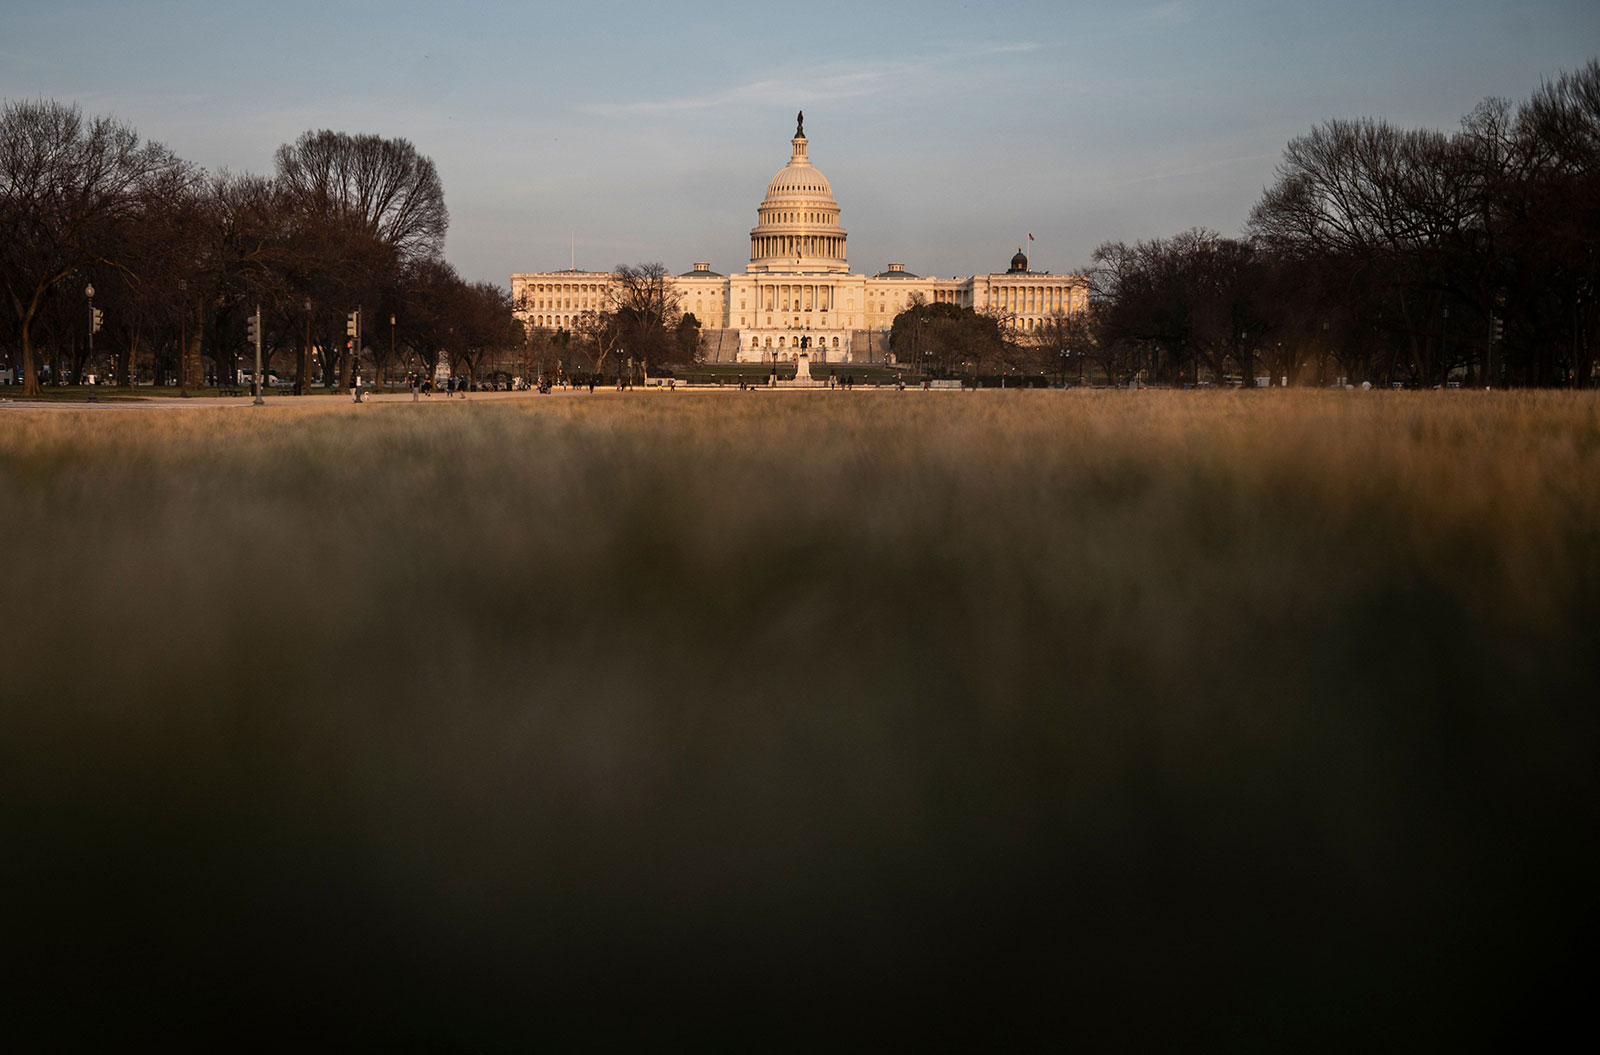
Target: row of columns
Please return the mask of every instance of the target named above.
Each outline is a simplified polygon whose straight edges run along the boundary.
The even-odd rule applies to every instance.
[[[834,287],[830,284],[775,284],[757,282],[757,311],[833,311],[835,302]]]
[[[1052,286],[1008,286],[1000,286],[997,306],[1002,310],[1020,313],[1058,313],[1072,310],[1071,288]]]
[[[752,237],[752,259],[780,256],[820,257],[828,259],[842,259],[844,255],[844,238],[836,236],[787,235],[766,235]]]
[[[525,287],[524,299],[528,301],[528,308],[536,309],[545,308],[581,310],[586,309],[598,309],[606,287],[596,283],[576,283],[572,284],[540,283]],[[587,297],[589,303],[583,303]]]

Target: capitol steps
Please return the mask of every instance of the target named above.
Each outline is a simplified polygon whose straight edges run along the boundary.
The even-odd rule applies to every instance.
[[[851,337],[852,362],[861,363],[883,363],[887,361],[887,334],[881,331],[853,330]]]
[[[702,361],[707,364],[726,363],[736,362],[740,344],[740,331],[733,329],[708,329],[702,331],[701,340]]]

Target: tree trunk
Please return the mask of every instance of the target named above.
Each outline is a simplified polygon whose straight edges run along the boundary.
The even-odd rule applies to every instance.
[[[188,344],[184,351],[184,377],[198,384],[204,382],[201,373],[203,345],[202,335],[197,324],[188,335]]]
[[[24,398],[39,398],[41,393],[38,377],[38,372],[31,332],[31,324],[37,309],[40,294],[37,290],[31,302],[25,310],[14,297],[13,302],[18,314],[23,363],[24,381],[22,394]]]
[[[297,369],[296,390],[299,395],[310,395],[311,380],[310,369],[312,355],[308,331],[305,341],[298,350],[297,361]]]
[[[22,358],[22,367],[24,375],[23,398],[38,398],[41,394],[38,378],[34,352],[28,321],[23,322],[21,330]]]

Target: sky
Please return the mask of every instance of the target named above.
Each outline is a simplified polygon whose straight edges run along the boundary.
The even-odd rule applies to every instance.
[[[796,111],[805,110],[809,157],[834,187],[853,270],[873,273],[896,261],[915,274],[955,277],[1003,269],[1030,232],[1033,268],[1064,273],[1085,266],[1097,244],[1167,236],[1196,225],[1237,235],[1290,140],[1331,118],[1376,117],[1407,126],[1451,129],[1486,96],[1523,100],[1542,82],[1600,55],[1600,4],[1594,0],[1322,2],[941,2],[670,3],[306,2],[0,0],[0,98],[77,102],[89,114],[114,116],[206,169],[271,173],[276,147],[316,128],[406,138],[438,165],[451,218],[445,254],[466,279],[508,284],[511,272],[659,261],[679,272],[702,260],[724,274],[748,263],[748,234],[767,183],[787,162]]]

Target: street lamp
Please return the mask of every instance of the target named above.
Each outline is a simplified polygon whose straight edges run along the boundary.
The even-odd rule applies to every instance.
[[[301,351],[296,394],[301,395],[310,395],[310,376],[312,351],[311,338],[311,325],[312,301],[310,297],[305,297],[303,304],[305,315],[305,340]]]
[[[180,278],[178,285],[180,302],[182,306],[180,310],[180,336],[178,352],[178,373],[180,392],[180,397],[188,399],[187,372],[186,326],[187,318],[187,281]]]
[[[253,385],[254,391],[253,405],[260,406],[265,405],[263,397],[263,374],[262,353],[261,314],[260,305],[258,301],[251,326],[255,356]]]
[[[90,327],[88,341],[88,362],[91,370],[94,370],[94,334],[97,327],[97,316],[93,304],[95,291],[91,283],[86,285],[84,292],[88,301],[90,316]],[[91,384],[89,388],[88,401],[97,402],[95,387]]]
[[[391,323],[391,351],[390,364],[393,363],[395,356],[395,336],[396,316],[392,312],[390,321]],[[381,387],[381,377],[380,380],[380,389]]]

